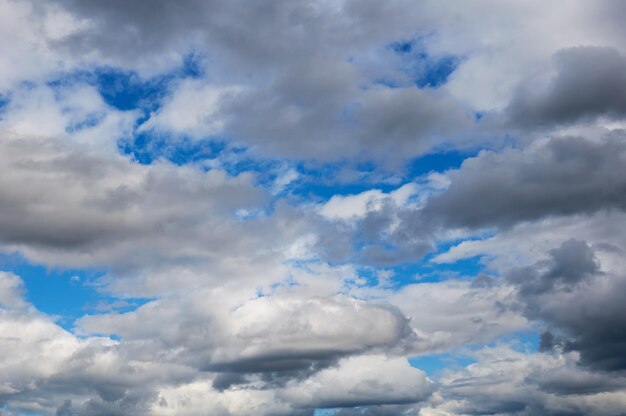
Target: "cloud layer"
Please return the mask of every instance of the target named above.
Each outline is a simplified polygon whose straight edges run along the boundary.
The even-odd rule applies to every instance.
[[[336,415],[621,415],[626,405],[626,311],[624,306],[626,231],[626,59],[623,5],[613,1],[477,1],[467,5],[429,1],[220,1],[0,1],[0,149],[0,415]]]

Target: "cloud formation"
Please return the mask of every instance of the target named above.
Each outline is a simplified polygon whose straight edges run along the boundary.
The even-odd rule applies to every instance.
[[[618,1],[478,1],[468,4],[434,1],[224,1],[0,1],[0,140],[0,415],[44,414],[61,416],[132,415],[500,415],[619,415],[626,406],[626,312],[624,308],[626,231],[626,55],[623,23],[626,9]]]

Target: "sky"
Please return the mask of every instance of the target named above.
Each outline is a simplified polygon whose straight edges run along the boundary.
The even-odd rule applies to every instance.
[[[532,416],[626,416],[626,29],[626,6],[618,0],[474,0],[470,1],[406,0],[178,0],[0,0],[0,416],[247,416]]]

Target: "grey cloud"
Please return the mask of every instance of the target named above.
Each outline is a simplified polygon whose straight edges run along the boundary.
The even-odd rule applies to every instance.
[[[365,217],[358,222],[353,237],[356,243],[363,247],[356,255],[358,262],[378,266],[383,266],[409,262],[419,260],[434,247],[433,242],[426,238],[416,238],[409,230],[403,226],[392,228],[392,224],[396,221],[396,217],[402,221],[407,221],[406,217],[407,213],[412,211],[394,205],[387,200],[380,210],[371,211],[367,213]]]
[[[0,201],[3,207],[0,217],[0,242],[5,251],[19,251],[31,260],[66,267],[105,267],[115,275],[133,275],[138,281],[134,288],[124,287],[127,293],[143,286],[141,280],[149,273],[152,279],[141,291],[140,296],[152,295],[158,285],[164,290],[176,289],[168,284],[171,273],[176,273],[180,279],[205,279],[209,273],[216,278],[227,272],[247,280],[255,268],[254,277],[258,277],[258,267],[251,266],[252,257],[265,270],[267,279],[281,279],[276,274],[283,271],[278,257],[284,256],[284,249],[300,237],[310,221],[296,214],[296,210],[280,203],[276,204],[273,216],[259,215],[242,221],[236,214],[239,209],[262,213],[271,198],[267,192],[255,186],[253,176],[246,173],[233,178],[221,170],[206,171],[200,166],[177,167],[164,161],[148,166],[140,165],[120,155],[94,151],[71,143],[68,137],[43,137],[23,136],[5,132],[0,143],[0,157],[3,166],[0,184]],[[230,259],[235,257],[245,258],[237,271]]]
[[[421,213],[427,222],[439,222],[448,227],[467,227],[472,228],[495,227],[507,227],[523,221],[539,220],[546,217],[579,214],[591,214],[598,211],[612,209],[623,210],[626,206],[626,173],[626,144],[623,131],[615,131],[599,142],[574,137],[554,138],[534,148],[523,150],[506,150],[501,153],[483,152],[476,157],[466,160],[460,169],[449,173],[451,183],[448,190],[430,199]]]
[[[305,1],[266,1],[251,5],[240,2],[215,1],[205,2],[192,0],[173,4],[166,1],[128,3],[123,1],[108,2],[61,0],[58,3],[77,16],[91,20],[90,25],[63,41],[69,46],[86,50],[97,50],[105,56],[120,57],[126,61],[175,50],[180,53],[193,46],[207,49],[222,58],[226,57],[253,66],[258,70],[268,66],[284,65],[320,51],[371,44],[389,36],[397,37],[415,30],[415,23],[422,21],[409,2],[396,2],[383,5],[370,1],[364,2],[346,1],[335,5],[315,4]],[[140,52],[139,57],[130,55],[129,51]]]
[[[550,260],[530,267],[513,271],[508,276],[509,280],[518,286],[518,293],[526,315],[530,318],[544,321],[553,329],[542,337],[542,348],[549,349],[558,346],[566,350],[579,351],[582,364],[596,370],[613,371],[626,371],[626,360],[623,353],[623,348],[626,343],[626,307],[619,299],[626,287],[626,280],[623,275],[600,271],[593,249],[583,242],[570,240],[565,242],[558,248],[549,252]]]
[[[57,409],[56,416],[117,416],[140,415],[145,415],[149,414],[149,408],[155,398],[151,397],[139,396],[133,397],[132,395],[119,400],[91,399],[79,406],[73,406],[71,401],[65,401],[62,406]]]
[[[347,353],[339,351],[302,351],[279,350],[273,351],[269,354],[261,354],[252,358],[223,362],[211,363],[201,369],[205,371],[243,373],[266,373],[269,379],[276,381],[282,379],[302,378],[323,368],[336,364],[337,360]]]
[[[560,368],[546,372],[538,381],[537,385],[542,391],[563,396],[573,395],[590,394],[623,390],[626,386],[626,381],[618,377],[615,378],[609,377],[602,373],[582,372],[578,370],[570,368]]]
[[[72,416],[75,414],[72,410],[72,401],[70,400],[66,400],[56,411],[56,416]]]
[[[592,120],[597,117],[622,118],[626,115],[626,57],[620,54],[616,49],[587,46],[561,50],[554,56],[556,75],[544,85],[536,81],[531,80],[524,82],[514,95],[506,111],[514,124],[526,129],[530,129],[547,125],[569,123],[581,120]]]
[[[146,128],[196,136],[215,134],[211,129],[217,120],[224,122],[222,135],[239,144],[249,146],[254,154],[262,156],[280,156],[314,161],[373,160],[397,166],[408,158],[424,153],[437,146],[450,142],[460,143],[469,142],[467,131],[476,128],[473,112],[459,103],[446,91],[411,87],[395,88],[368,85],[371,81],[359,79],[357,69],[345,62],[309,56],[305,61],[286,69],[266,87],[244,86],[233,92],[221,96],[216,105],[209,106],[211,117],[206,119],[199,113],[197,125],[183,127],[168,119],[169,114],[199,111],[188,103],[191,99],[201,102],[211,91],[189,92],[183,87],[173,92],[173,96],[146,124]]]
[[[372,207],[360,217],[333,219],[329,222],[324,220],[325,226],[318,227],[317,251],[329,261],[350,261],[360,264],[370,265],[376,267],[419,261],[425,254],[434,249],[434,241],[428,233],[418,236],[416,230],[425,228],[417,223],[423,219],[415,213],[415,208],[402,206],[394,201],[390,194],[385,194],[376,203],[377,207]],[[347,198],[358,198],[364,194],[357,194]]]
[[[158,340],[157,351],[164,348],[173,352],[177,360],[204,371],[232,373],[266,373],[271,380],[278,382],[282,379],[300,378],[336,363],[339,358],[376,349],[393,348],[414,337],[407,320],[396,307],[338,297],[323,299],[305,299],[274,296],[248,301],[231,312],[227,312],[225,305],[212,307],[202,306],[208,297],[204,295],[179,299],[161,300],[141,307],[136,311],[123,314],[97,315],[80,318],[79,326],[90,332],[117,334],[130,341],[150,344]]]
[[[380,4],[369,1],[343,1],[330,4],[301,1],[267,1],[254,5],[220,1],[202,2],[193,0],[174,4],[162,1],[133,3],[60,0],[59,4],[75,17],[87,19],[85,24],[56,44],[64,45],[73,51],[88,51],[95,62],[118,63],[124,67],[136,65],[151,67],[194,49],[205,57],[211,68],[203,79],[210,86],[233,86],[239,91],[220,101],[214,115],[228,122],[220,134],[239,145],[250,146],[255,155],[289,157],[304,160],[338,161],[344,159],[375,160],[397,165],[411,157],[422,154],[437,146],[451,142],[464,144],[469,141],[467,129],[475,129],[474,112],[444,90],[371,86],[379,80],[368,78],[353,56],[373,54],[400,39],[410,39],[429,28],[423,17],[427,12],[404,0]],[[192,111],[184,103],[165,100],[165,107],[153,114],[144,128],[191,136],[208,133],[201,128],[208,121],[199,116],[196,125],[180,130],[158,118],[169,106],[186,106],[172,110],[180,114]],[[206,92],[198,91],[195,101],[201,103]]]
[[[576,240],[567,240],[560,247],[549,252],[550,260],[540,264],[511,272],[508,277],[511,282],[518,285],[520,294],[524,297],[538,295],[551,291],[564,290],[572,290],[577,284],[599,272],[599,267],[593,251],[585,242]]]

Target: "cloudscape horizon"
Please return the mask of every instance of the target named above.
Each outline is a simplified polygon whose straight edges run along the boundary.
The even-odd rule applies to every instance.
[[[0,0],[0,416],[247,416],[482,416],[626,416],[626,5],[618,0],[499,1],[241,0]]]

